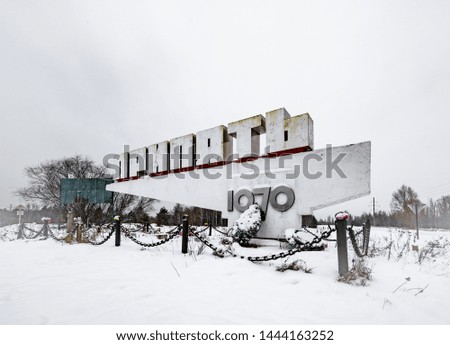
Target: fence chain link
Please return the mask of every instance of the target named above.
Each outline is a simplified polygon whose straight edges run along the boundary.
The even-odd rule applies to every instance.
[[[37,231],[35,230],[24,226],[23,229],[24,230],[25,230],[25,229],[34,233],[35,233],[34,235],[30,236],[27,235],[25,231],[22,233],[24,238],[31,240],[31,239],[35,239],[41,235],[42,235],[43,231],[44,231],[44,227],[39,231]]]
[[[363,257],[368,255],[369,240],[370,234],[370,225],[368,225],[364,224],[362,230],[358,231],[360,232],[355,233],[353,229],[353,226],[347,228],[347,229],[349,233],[349,237],[353,247],[355,254],[359,257]],[[356,237],[360,235],[362,232],[363,234],[363,247],[362,252],[360,249],[357,242]]]
[[[146,232],[144,231],[146,227],[142,223],[142,226],[140,223],[137,227],[135,224],[132,227],[132,229],[127,229],[125,230],[129,233],[142,232]]]
[[[35,230],[24,225],[23,228],[24,229],[25,229],[31,232],[35,233],[39,233],[41,230],[42,232],[42,228],[40,231],[39,230]]]
[[[135,243],[143,247],[155,247],[163,244],[171,240],[177,236],[179,236],[179,231],[175,231],[181,229],[178,226],[168,232],[169,236],[162,240],[154,243],[145,243],[138,240],[133,236],[131,234],[128,230],[122,227],[122,231],[127,238],[128,238]]]
[[[108,234],[104,239],[99,242],[97,242],[90,240],[88,236],[85,237],[85,240],[91,244],[97,246],[101,245],[107,242],[111,237],[115,231],[115,228],[110,225],[108,225],[107,228],[110,228],[110,232]]]
[[[225,236],[229,236],[228,233],[229,235],[229,230],[227,233],[223,232],[222,231],[217,229],[217,227],[213,227],[214,230],[221,234]]]
[[[248,256],[249,257],[244,256],[240,256],[233,253],[229,253],[234,257],[238,257],[242,259],[246,259],[252,262],[258,262],[276,260],[280,258],[284,258],[288,256],[294,255],[294,254],[299,252],[304,251],[312,247],[312,245],[320,243],[324,239],[328,238],[332,232],[337,231],[334,229],[330,229],[322,233],[320,236],[316,237],[311,241],[298,246],[297,247],[286,252],[282,252],[278,254],[267,255],[263,256],[254,256],[256,257]],[[203,243],[210,248],[216,253],[219,248],[214,245],[205,239],[198,235],[198,233],[191,231],[193,235]]]
[[[62,242],[66,240],[67,235],[63,236],[65,237],[59,238],[56,236],[51,228],[52,227],[48,227],[48,232],[51,238],[55,239],[54,240]]]

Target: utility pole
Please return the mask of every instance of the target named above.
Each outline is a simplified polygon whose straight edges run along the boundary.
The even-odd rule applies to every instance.
[[[415,206],[415,210],[416,224],[417,239],[419,239],[419,228],[418,211],[418,203],[415,203],[414,206]]]

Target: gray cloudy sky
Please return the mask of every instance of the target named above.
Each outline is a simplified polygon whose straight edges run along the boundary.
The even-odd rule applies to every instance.
[[[45,160],[81,153],[100,161],[106,153],[121,151],[123,144],[139,147],[283,107],[293,115],[309,112],[315,123],[315,148],[321,148],[328,144],[339,145],[372,140],[372,191],[382,209],[388,209],[392,191],[404,183],[416,189],[423,200],[450,192],[449,154],[450,140],[450,43],[450,1],[261,1],[111,1],[40,1],[0,0],[0,97],[2,164],[0,186],[0,208],[17,203],[11,196],[13,190],[26,184],[22,168]],[[368,197],[342,206],[356,213],[367,210],[372,198]]]

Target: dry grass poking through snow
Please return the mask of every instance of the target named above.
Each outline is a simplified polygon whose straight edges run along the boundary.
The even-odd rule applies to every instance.
[[[445,266],[450,265],[448,254],[450,247],[450,241],[447,236],[443,235],[435,236],[433,231],[421,231],[421,239],[417,239],[415,231],[399,229],[390,229],[388,233],[380,236],[375,234],[371,239],[371,243],[369,253],[369,257],[384,256],[387,260],[402,261],[409,264],[417,264],[422,265],[426,263],[432,265],[439,262]]]
[[[367,266],[367,262],[363,258],[355,259],[352,268],[348,272],[338,279],[338,281],[349,284],[359,286],[367,286],[372,278],[372,269]]]

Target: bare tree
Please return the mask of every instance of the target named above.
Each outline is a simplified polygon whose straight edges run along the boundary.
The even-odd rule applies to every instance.
[[[391,207],[392,211],[397,212],[408,212],[409,209],[408,206],[418,202],[420,202],[417,194],[410,186],[403,185],[392,194]]]
[[[88,158],[77,155],[72,157],[50,160],[24,169],[29,181],[28,186],[18,189],[15,193],[23,200],[35,202],[44,207],[56,208],[60,208],[67,212],[67,207],[60,204],[60,180],[66,178],[107,178],[106,169]],[[152,199],[138,197],[131,195],[115,193],[113,205],[103,204],[91,204],[84,200],[80,200],[71,205],[74,212],[75,216],[80,217],[84,223],[93,222],[100,224],[111,222],[113,214],[122,216],[122,220],[143,219],[145,213],[151,209]]]
[[[445,227],[448,228],[450,227],[450,196],[443,196],[437,200],[436,203],[436,207],[438,215],[439,215],[440,225]]]
[[[413,227],[414,222],[413,218],[413,214],[408,205],[412,205],[416,203],[420,203],[417,193],[410,187],[403,184],[398,190],[394,191],[392,195],[391,206],[392,216],[395,220],[396,226],[404,226]]]
[[[86,157],[82,157],[79,155],[72,157],[46,161],[35,166],[25,168],[25,173],[29,180],[29,186],[17,190],[16,194],[24,200],[36,202],[42,206],[53,207],[59,207],[60,201],[60,180],[64,178],[100,178],[105,177],[105,173],[106,169],[102,166],[98,166],[91,160]]]

